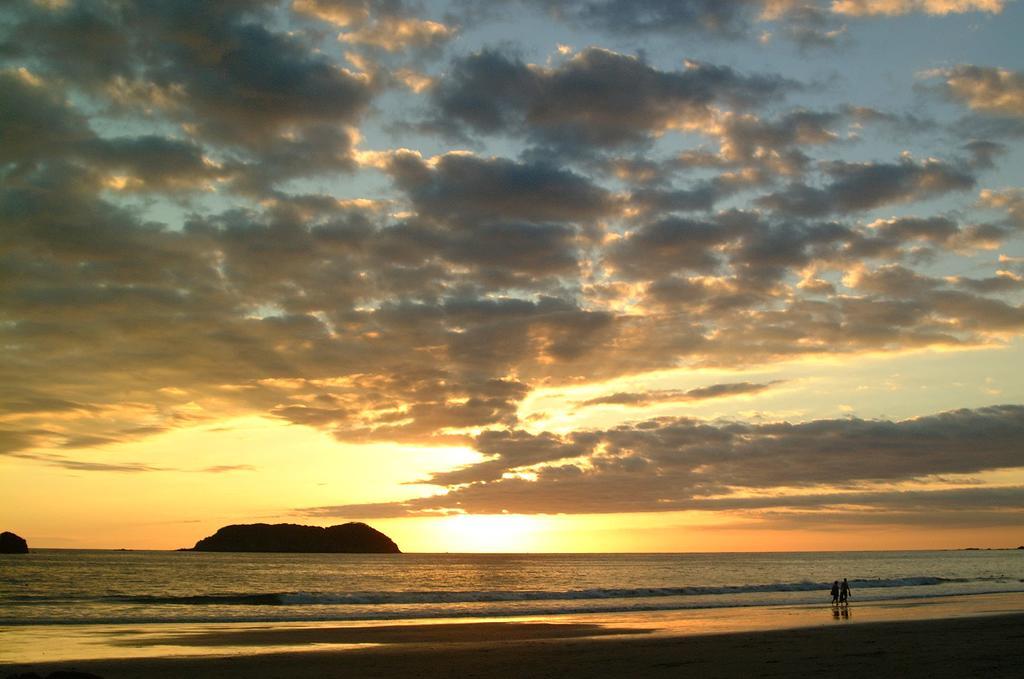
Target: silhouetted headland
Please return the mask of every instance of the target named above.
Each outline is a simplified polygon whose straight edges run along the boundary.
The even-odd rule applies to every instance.
[[[26,540],[11,532],[5,531],[0,534],[0,553],[9,554],[24,554],[29,552],[28,546]]]
[[[363,523],[352,522],[344,524],[326,527],[291,524],[255,524],[231,525],[221,528],[213,535],[197,542],[192,551],[237,552],[347,553],[400,553],[398,546],[386,535]]]

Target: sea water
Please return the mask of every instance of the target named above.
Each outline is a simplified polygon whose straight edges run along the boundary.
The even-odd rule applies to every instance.
[[[1024,591],[1024,550],[788,553],[622,554],[395,554],[381,555],[225,553],[40,549],[26,555],[0,556],[0,626],[106,623],[411,620],[680,610],[774,605],[829,604],[831,582],[848,577],[855,602]]]

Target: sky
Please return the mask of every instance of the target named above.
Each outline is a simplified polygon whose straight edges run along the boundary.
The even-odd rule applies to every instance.
[[[12,0],[0,8],[0,524],[40,548],[183,548],[231,522],[370,523],[409,551],[732,551],[1016,547],[1024,537],[1024,3],[1006,0],[189,0]]]

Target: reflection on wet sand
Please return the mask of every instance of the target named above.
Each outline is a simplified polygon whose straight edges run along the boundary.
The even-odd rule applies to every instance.
[[[832,616],[834,620],[849,620],[851,617],[849,605],[836,605],[832,607]]]

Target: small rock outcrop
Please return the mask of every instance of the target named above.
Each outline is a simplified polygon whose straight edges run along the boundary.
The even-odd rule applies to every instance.
[[[282,552],[305,553],[400,553],[398,546],[387,536],[365,524],[353,522],[329,527],[323,527],[292,524],[254,524],[232,525],[220,528],[215,534],[197,542],[192,551],[231,552]]]
[[[5,531],[0,534],[0,553],[9,554],[24,554],[29,552],[28,546],[26,540],[14,533]]]

